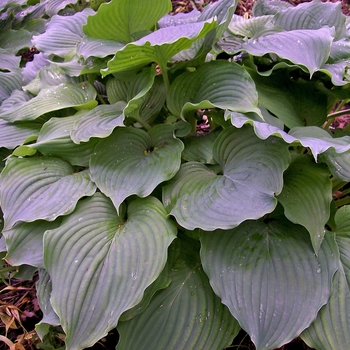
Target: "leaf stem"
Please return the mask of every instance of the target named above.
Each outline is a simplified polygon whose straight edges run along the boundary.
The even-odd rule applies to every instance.
[[[138,111],[135,111],[135,112],[129,115],[129,117],[133,118],[135,120],[140,124],[143,125],[141,126],[147,130],[147,131],[151,129],[151,126],[145,121],[140,117]]]
[[[347,183],[346,181],[338,180],[337,179],[333,181],[332,190],[332,192],[336,192],[337,191],[346,185]]]
[[[164,82],[166,87],[166,91],[168,91],[170,87],[170,83],[168,75],[167,67],[166,66],[166,62],[165,64],[162,62],[158,62],[159,67],[161,71]]]
[[[350,109],[347,109],[343,110],[337,111],[333,113],[332,113],[327,116],[327,120],[331,120],[335,119],[335,118],[343,115],[350,114]]]
[[[350,196],[347,196],[347,197],[337,200],[334,202],[337,208],[338,208],[345,205],[350,204]]]

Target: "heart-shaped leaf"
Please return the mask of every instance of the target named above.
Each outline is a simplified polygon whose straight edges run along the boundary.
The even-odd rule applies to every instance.
[[[222,61],[212,61],[203,65],[193,73],[184,73],[177,77],[171,85],[167,98],[167,105],[172,114],[183,117],[200,109],[215,108],[227,109],[243,113],[250,112],[260,113],[258,106],[258,95],[256,91],[254,82],[251,78],[247,71],[237,64],[232,62]]]
[[[335,255],[339,260],[339,269],[333,279],[333,287],[331,296],[327,304],[320,311],[316,319],[309,328],[301,334],[302,339],[310,346],[316,349],[324,350],[333,349],[346,349],[350,341],[350,320],[349,316],[350,312],[350,244],[350,206],[344,206],[338,210],[335,216],[336,226],[335,238],[339,248],[340,254]]]
[[[91,181],[87,170],[75,173],[70,164],[58,158],[50,157],[36,157],[32,158],[10,158],[0,176],[0,202],[4,215],[5,225],[5,229],[10,229],[16,222],[31,222],[41,219],[51,221],[55,220],[59,216],[68,214],[74,210],[77,202],[81,197],[90,196],[95,192],[96,188]]]
[[[52,279],[52,287],[51,302],[54,310],[59,316],[61,324],[66,334],[66,346],[70,349],[81,349],[92,345],[116,325],[121,314],[135,305],[141,300],[145,289],[157,278],[165,265],[168,247],[176,235],[175,225],[169,220],[161,203],[153,197],[136,200],[129,205],[126,222],[123,215],[119,217],[111,201],[99,192],[92,197],[80,202],[73,214],[64,218],[62,224],[58,229],[46,232],[44,236],[44,264]]]
[[[338,267],[338,262],[336,258],[337,249],[333,236],[326,237],[320,249],[318,259],[314,254],[307,231],[299,225],[295,225],[282,218],[276,219],[253,221],[247,221],[235,229],[227,231],[203,232],[201,236],[201,258],[204,270],[209,277],[211,286],[251,338],[258,350],[275,349],[292,340],[311,324],[321,307],[326,304],[331,293],[331,282],[334,274]]]
[[[206,275],[201,266],[198,254],[198,242],[188,239],[182,240],[180,255],[170,270],[171,283],[167,288],[159,291],[152,300],[144,312],[127,322],[122,322],[117,325],[121,340],[117,346],[117,350],[130,349],[148,349],[161,350],[166,348],[179,350],[196,349],[222,349],[231,344],[232,340],[239,332],[240,327],[220,300],[213,292]]]
[[[324,228],[330,216],[330,204],[332,200],[332,185],[328,168],[326,166],[315,163],[311,156],[295,156],[289,167],[284,174],[284,184],[282,192],[277,197],[279,202],[283,205],[286,217],[293,222],[304,226],[309,231],[311,239],[315,252],[317,253],[322,242],[325,232]]]
[[[171,179],[179,169],[181,161],[181,153],[184,147],[182,142],[173,136],[174,128],[170,125],[156,125],[147,133],[141,129],[131,128],[118,128],[107,139],[101,140],[95,149],[95,154],[91,157],[90,172],[93,180],[104,194],[111,198],[118,211],[123,200],[134,193],[141,197],[145,197],[152,193],[152,192],[159,183]]]
[[[214,158],[222,169],[222,175],[216,174],[201,163],[191,162],[183,164],[177,175],[164,187],[163,202],[170,214],[174,216],[179,224],[187,229],[192,230],[198,227],[209,231],[219,228],[227,229],[235,227],[247,219],[257,219],[268,213],[273,211],[277,204],[275,195],[281,192],[283,184],[282,175],[288,165],[290,157],[287,145],[277,138],[272,137],[264,141],[257,138],[251,128],[236,129],[230,126],[224,130],[215,141],[213,150]]]

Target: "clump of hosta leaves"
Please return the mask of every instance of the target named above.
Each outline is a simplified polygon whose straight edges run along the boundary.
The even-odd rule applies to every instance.
[[[30,277],[38,269],[40,278],[37,284],[38,299],[44,316],[35,329],[42,339],[52,326],[62,326],[67,349],[74,350],[90,347],[115,327],[121,336],[116,349],[225,349],[243,327],[259,350],[277,348],[299,336],[312,348],[344,350],[350,342],[350,205],[350,134],[348,128],[331,133],[328,127],[350,99],[348,67],[350,60],[349,20],[341,13],[341,3],[315,1],[294,7],[284,2],[260,0],[253,7],[253,17],[248,19],[234,15],[237,0],[220,0],[198,11],[170,16],[171,0],[112,0],[108,3],[71,1],[34,1],[16,0],[3,3],[0,9],[0,151],[1,156],[0,201],[2,216],[0,247],[5,261],[18,269],[18,277]]]

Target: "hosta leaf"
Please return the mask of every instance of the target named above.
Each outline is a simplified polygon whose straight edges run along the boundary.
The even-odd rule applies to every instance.
[[[278,0],[260,0],[256,2],[255,2],[252,10],[254,18],[255,17],[266,15],[274,15],[286,9],[293,7],[293,5],[287,2]]]
[[[77,46],[77,55],[82,56],[86,59],[91,56],[98,57],[105,57],[109,55],[113,55],[117,51],[125,45],[116,41],[98,38],[83,37],[81,42]]]
[[[229,231],[203,232],[201,236],[201,258],[204,270],[209,277],[211,285],[216,293],[228,307],[233,315],[255,343],[257,350],[274,349],[290,341],[299,335],[315,318],[320,308],[327,303],[331,290],[331,282],[334,274],[338,267],[338,260],[333,256],[337,254],[337,248],[332,235],[324,240],[317,259],[314,253],[306,230],[300,226],[293,224],[283,218],[245,222],[235,229]]]
[[[36,143],[30,145],[31,149],[38,150],[43,154],[46,155],[58,156],[68,161],[73,165],[83,166],[86,167],[89,165],[90,157],[93,152],[98,140],[92,140],[86,143],[82,143],[78,145],[73,142],[70,137],[70,133],[72,132],[75,122],[79,121],[79,115],[62,118],[52,118],[44,124],[40,132]]]
[[[13,266],[19,266],[23,264],[38,267],[43,267],[43,236],[45,231],[56,228],[60,225],[61,217],[52,222],[38,220],[31,223],[20,223],[16,225],[12,229],[3,231],[7,247],[7,253],[6,260]]]
[[[22,86],[22,77],[20,69],[15,69],[17,70],[13,70],[10,72],[1,72],[0,70],[0,104],[10,96],[13,90],[20,90]]]
[[[343,153],[337,153],[334,148],[330,148],[319,156],[318,161],[326,163],[334,177],[340,180],[350,182],[350,152],[349,150]]]
[[[95,149],[95,154],[91,157],[90,172],[93,180],[104,194],[111,198],[118,211],[123,200],[134,193],[141,197],[145,197],[152,193],[156,186],[162,182],[171,179],[179,169],[181,161],[181,153],[184,147],[182,142],[173,136],[174,128],[170,125],[157,125],[147,133],[141,129],[131,128],[118,128],[107,139],[101,140]]]
[[[95,12],[92,10],[87,8],[82,11],[78,12],[71,16],[60,16],[56,15],[52,17],[47,26],[46,32],[40,35],[33,37],[33,43],[37,48],[40,51],[47,55],[54,54],[61,57],[64,57],[73,50],[76,51],[76,46],[81,40],[83,36],[83,32],[82,27],[86,22],[88,16]]]
[[[158,22],[158,24],[159,28],[170,27],[172,27],[189,23],[194,23],[198,21],[199,17],[201,14],[200,10],[199,12],[196,8],[191,11],[187,13],[184,13],[180,12],[172,15],[168,14],[167,14],[161,18]]]
[[[274,31],[281,31],[282,29],[275,26],[274,21],[274,16],[268,15],[252,18],[248,20],[241,16],[235,15],[232,19],[228,27],[228,29],[232,34],[247,37],[249,38],[254,37],[258,37]]]
[[[350,242],[350,206],[344,206],[338,210],[335,216],[336,226],[336,241],[338,245],[340,253],[340,264],[339,269],[334,277],[332,294],[327,304],[320,311],[316,319],[308,329],[300,335],[308,345],[320,350],[337,349],[346,349],[350,341],[350,335],[349,331],[350,327],[350,272],[350,256],[349,252]],[[335,256],[339,259],[339,253]]]
[[[4,108],[4,102],[0,111],[0,117],[8,121],[28,121],[33,120],[46,113],[70,107],[74,107],[78,109],[88,108],[89,109],[94,107],[98,104],[95,100],[96,96],[96,91],[93,86],[86,82],[87,83],[73,84],[68,83],[55,86],[50,86],[41,90],[39,94],[35,97],[26,102],[18,104],[14,104],[8,107]]]
[[[320,69],[327,60],[330,53],[330,49],[333,39],[333,34],[332,29],[325,27],[315,30],[305,29],[274,33],[266,36],[262,36],[258,38],[250,39],[235,51],[245,51],[254,56],[262,56],[269,53],[275,53],[281,58],[286,59],[300,66],[304,71],[309,72],[311,76],[318,70]]]
[[[205,135],[191,134],[184,138],[183,140],[185,147],[184,151],[182,153],[182,158],[188,161],[193,161],[200,162],[206,164],[217,164],[214,158],[213,151],[213,145],[221,131],[221,128],[218,128]]]
[[[255,83],[259,98],[259,104],[263,106],[282,120],[284,124],[290,128],[298,126],[313,125],[322,126],[326,119],[327,115],[327,96],[324,92],[317,90],[317,84],[310,82],[301,80],[296,82],[290,79],[288,75],[285,71],[279,72],[268,77],[263,77],[256,73],[249,70]]]
[[[78,144],[82,142],[88,142],[92,137],[103,138],[109,136],[117,126],[123,126],[124,120],[124,116],[123,111],[126,106],[126,102],[119,102],[109,105],[101,105],[97,106],[90,111],[79,111],[80,119],[76,123],[71,133],[71,138],[74,142]]]
[[[182,165],[178,173],[170,183],[164,187],[163,202],[170,214],[174,216],[179,224],[187,229],[192,230],[198,227],[209,231],[219,228],[227,229],[235,227],[247,219],[257,219],[268,213],[273,211],[277,204],[274,195],[281,192],[283,184],[282,175],[289,162],[289,157],[288,147],[280,140],[273,137],[263,141],[257,138],[251,128],[236,129],[228,126],[219,136],[214,144],[213,156],[221,168],[223,175],[217,175],[201,163],[191,162]]]
[[[51,17],[57,14],[60,10],[64,9],[67,5],[74,4],[75,4],[79,1],[77,0],[51,0],[47,2],[46,7],[46,13]]]
[[[167,105],[172,114],[183,117],[199,109],[214,108],[228,109],[239,112],[255,112],[259,114],[258,103],[258,95],[255,88],[255,85],[249,74],[238,64],[225,61],[213,61],[203,65],[193,73],[184,73],[177,77],[171,85],[167,99]]]
[[[0,147],[4,147],[10,149],[14,149],[16,146],[21,145],[30,137],[36,137],[38,135],[41,128],[42,124],[37,122],[17,123],[10,123],[0,119]]]
[[[32,62],[27,62],[26,66],[22,69],[23,85],[24,83],[24,85],[29,83],[34,79],[36,75],[40,70],[43,67],[48,64],[48,60],[46,56],[42,53],[38,53],[40,54],[35,55]]]
[[[172,27],[162,28],[146,36],[141,39],[128,44],[122,49],[117,52],[113,59],[108,62],[108,68],[101,71],[103,76],[109,74],[123,71],[138,67],[142,67],[150,63],[154,62],[158,63],[161,67],[165,66],[167,61],[177,53],[190,47],[193,42],[203,37],[216,26],[216,22],[212,20],[205,22],[193,23]]]
[[[325,130],[321,128],[313,126],[307,127],[297,127],[293,128],[287,133],[279,127],[257,119],[253,119],[238,113],[234,113],[227,111],[225,118],[230,118],[233,125],[239,128],[246,124],[250,124],[254,126],[254,130],[257,136],[262,139],[265,139],[272,135],[280,137],[286,142],[290,144],[299,144],[310,149],[316,161],[319,154],[320,154],[329,150],[334,151],[341,154],[350,150],[350,137],[346,136],[335,138]],[[345,170],[346,172],[346,166],[344,163]]]
[[[52,308],[50,300],[52,288],[52,284],[50,276],[45,269],[39,269],[39,279],[36,285],[37,296],[40,309],[43,313],[43,317],[41,321],[37,325],[36,323],[35,329],[41,339],[43,339],[45,335],[49,332],[50,325],[56,326],[60,325],[58,316],[57,315]]]
[[[310,232],[311,240],[316,254],[319,249],[325,233],[324,227],[328,220],[330,215],[330,204],[332,200],[332,184],[329,175],[329,171],[326,166],[315,163],[311,156],[296,156],[284,174],[284,184],[282,192],[277,196],[278,200],[284,207],[286,217],[291,221],[297,224],[303,225]]]
[[[10,50],[15,54],[17,54],[19,50],[24,48],[28,48],[32,46],[32,42],[31,41],[33,34],[26,30],[21,28],[22,29],[16,30],[11,29],[7,30],[1,31],[0,36],[0,47],[3,49]]]
[[[16,56],[9,50],[5,50],[0,48],[0,69],[3,70],[13,71],[17,68],[19,68],[21,58],[20,56]]]
[[[311,29],[316,30],[326,26],[335,28],[335,40],[346,35],[345,16],[342,12],[341,3],[326,3],[319,1],[312,1],[307,3],[303,3],[296,7],[290,8],[287,10],[278,12],[275,16],[275,24],[283,27],[287,31],[299,29]]]
[[[113,0],[106,4],[102,4],[99,8],[98,12],[93,16],[88,17],[87,24],[83,27],[85,34],[86,34],[92,37],[119,41],[126,43],[135,40],[135,35],[139,32],[150,30],[154,28],[156,23],[162,16],[171,11],[172,8],[170,0],[150,0],[146,2],[140,2],[137,0]]]
[[[95,192],[96,188],[90,179],[87,171],[75,173],[70,164],[58,158],[50,157],[36,157],[32,158],[10,158],[0,176],[0,201],[2,209],[4,213],[5,225],[5,229],[10,229],[17,222],[31,222],[41,219],[51,221],[55,220],[59,216],[68,214],[74,210],[77,202],[81,197],[90,196]]]
[[[62,224],[58,229],[46,232],[44,236],[44,263],[52,279],[52,287],[51,302],[54,310],[59,315],[61,324],[66,334],[66,346],[72,350],[85,348],[94,344],[116,325],[121,314],[139,302],[145,290],[158,276],[164,267],[167,259],[167,249],[176,234],[175,225],[169,220],[161,203],[153,197],[133,201],[129,206],[126,222],[124,216],[118,216],[114,207],[110,200],[98,192],[92,197],[79,203],[74,213],[64,218]]]
[[[170,275],[172,281],[169,287],[158,292],[152,300],[144,312],[127,322],[118,323],[118,331],[120,335],[120,342],[117,346],[117,350],[130,349],[150,349],[159,350],[168,348],[181,350],[194,349],[210,350],[215,349],[222,349],[229,345],[240,329],[239,325],[230,314],[227,308],[221,304],[220,299],[213,293],[206,275],[203,271],[199,260],[197,242],[186,239],[181,246],[180,255],[171,270]]]

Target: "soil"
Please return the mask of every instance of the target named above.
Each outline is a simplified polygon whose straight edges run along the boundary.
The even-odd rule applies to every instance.
[[[53,335],[54,338],[45,346],[40,341],[34,329],[35,325],[43,317],[39,307],[35,289],[35,284],[37,280],[37,275],[30,281],[24,281],[12,279],[0,284],[0,335],[5,336],[17,345],[10,350],[32,350],[41,348],[50,349],[54,349],[63,346],[62,335],[58,329]],[[196,8],[201,11],[205,5],[210,2],[214,2],[217,0],[172,0],[173,8],[172,13],[185,12],[189,12]],[[232,344],[227,350],[254,350],[255,348],[248,335],[242,330],[234,340]],[[95,345],[88,349],[95,350],[104,350],[115,349],[115,345],[118,340],[118,334],[116,330],[113,330],[104,338]],[[240,0],[235,13],[242,16],[250,17],[252,13],[253,0]],[[290,343],[281,347],[279,350],[312,350],[299,337]],[[335,119],[330,128],[343,128],[350,123],[350,115],[346,115]],[[37,52],[34,47],[26,52],[21,53],[25,61],[30,61]],[[341,0],[344,15],[350,15],[350,0]],[[303,0],[288,0],[294,5],[304,2]],[[4,343],[0,342],[0,350],[10,348]],[[55,347],[49,347],[55,342]],[[333,3],[337,0],[329,0]],[[200,127],[205,129],[204,124]],[[349,109],[349,106],[343,107]]]

